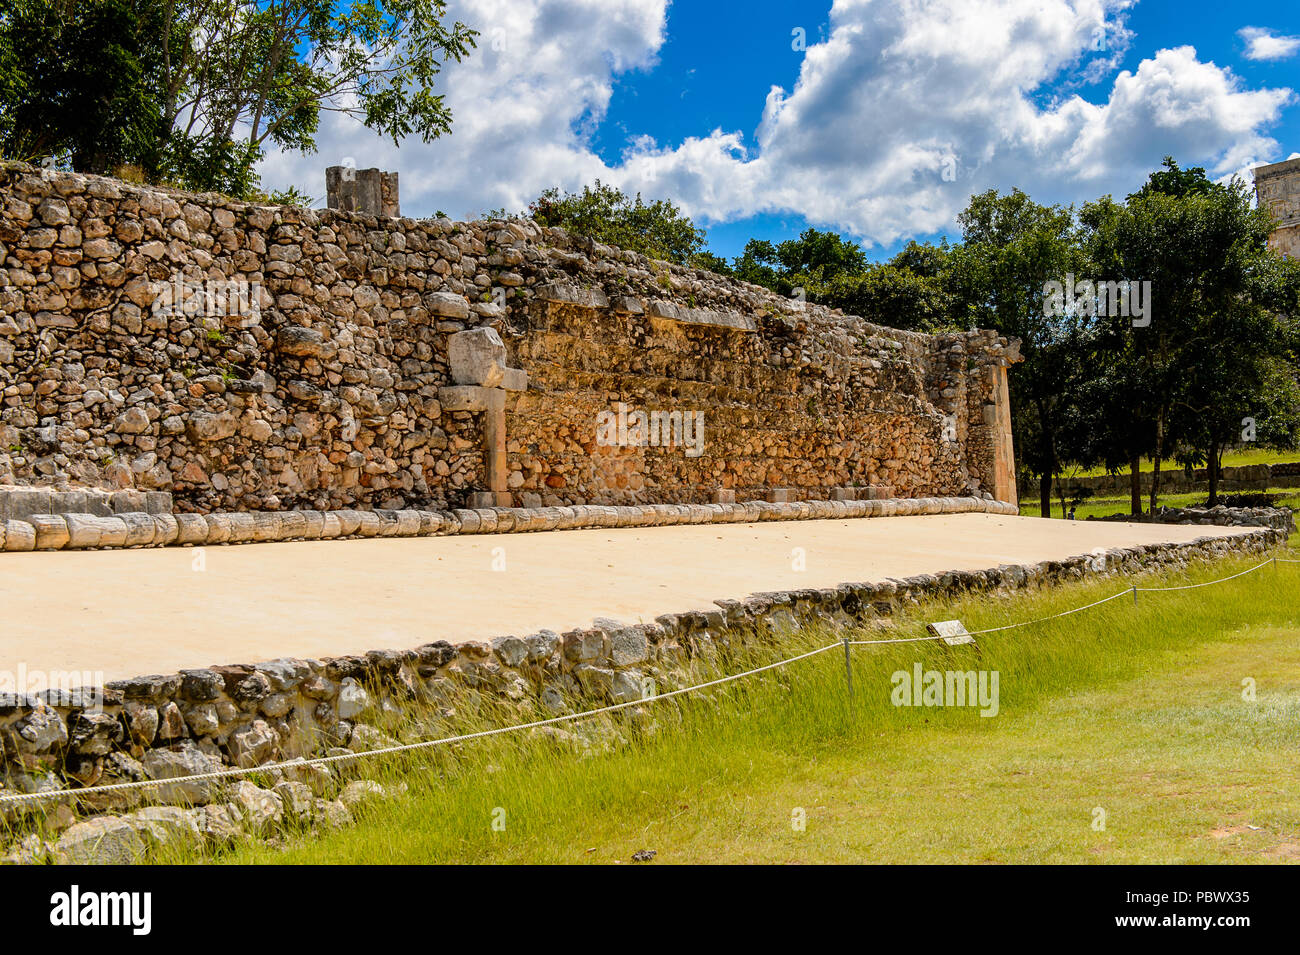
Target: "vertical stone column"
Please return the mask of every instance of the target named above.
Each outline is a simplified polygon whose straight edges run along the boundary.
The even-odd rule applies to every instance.
[[[993,457],[994,481],[993,494],[997,500],[1018,505],[1008,379],[1007,364],[999,363],[991,367],[992,383],[991,392],[994,406],[993,419]]]
[[[359,169],[349,166],[334,166],[326,168],[327,204],[329,208],[386,217],[396,217],[400,216],[398,178],[397,172],[383,172],[377,168]]]
[[[444,410],[480,412],[484,414],[482,427],[487,490],[473,493],[469,502],[473,507],[512,506],[513,497],[508,488],[506,424],[506,399],[508,393],[523,391],[527,386],[527,373],[506,366],[506,349],[497,332],[488,326],[451,334],[448,340],[448,357],[454,384],[439,389],[439,398]]]

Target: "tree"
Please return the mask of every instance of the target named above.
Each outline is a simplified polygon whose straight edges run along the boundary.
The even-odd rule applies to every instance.
[[[1042,516],[1050,516],[1053,476],[1061,471],[1067,448],[1082,446],[1082,441],[1068,436],[1086,417],[1079,413],[1080,390],[1088,372],[1084,360],[1089,327],[1085,317],[1073,311],[1051,315],[1043,294],[1045,283],[1080,271],[1083,255],[1072,209],[1035,203],[1019,189],[1005,195],[993,190],[974,196],[959,217],[965,243],[952,251],[950,281],[956,300],[955,312],[968,324],[993,329],[1020,339],[1023,362],[1012,369],[1013,429],[1022,464],[1038,481]]]
[[[177,175],[191,186],[248,191],[253,166],[269,145],[311,152],[322,112],[346,113],[397,144],[412,134],[428,142],[450,131],[452,115],[442,96],[433,92],[434,80],[447,60],[461,61],[475,45],[476,33],[459,21],[447,26],[445,0],[357,0],[345,5],[329,0],[161,0],[167,15],[162,47],[163,122],[150,159],[157,173]]]
[[[839,274],[818,293],[817,300],[889,327],[931,332],[952,325],[954,320],[952,309],[954,298],[943,277],[922,275],[904,266],[891,262],[874,265],[862,274]]]
[[[76,170],[105,174],[121,163],[136,162],[158,131],[161,99],[156,83],[160,61],[158,37],[164,25],[156,5],[145,0],[11,0],[0,15],[0,151],[9,156],[33,162],[66,158]]]
[[[256,188],[255,164],[270,146],[311,152],[323,112],[346,113],[396,143],[413,134],[429,141],[450,131],[451,110],[432,87],[443,63],[467,56],[477,34],[460,22],[447,25],[444,0],[219,0],[13,0],[12,11],[0,18],[0,98],[0,130],[7,152],[33,154],[64,147],[72,153],[74,168],[103,173],[119,162],[140,165],[152,181],[173,180],[188,188],[246,196]]]
[[[838,278],[863,275],[867,267],[865,254],[860,245],[844,238],[837,233],[810,228],[803,231],[797,239],[786,240],[774,245],[768,240],[750,240],[734,263],[735,274],[742,279],[771,289],[783,295],[792,295],[799,288],[806,300],[829,304],[830,285]]]
[[[580,193],[548,189],[529,205],[529,216],[544,226],[555,227],[611,245],[641,253],[650,257],[684,265],[691,264],[703,253],[706,234],[671,201],[659,199],[646,204],[639,193],[630,197],[617,188],[597,180]]]
[[[1201,169],[1182,170],[1168,159],[1162,172],[1153,173],[1146,185],[1121,206],[1107,199],[1084,210],[1092,261],[1107,277],[1151,283],[1147,325],[1111,321],[1124,344],[1111,350],[1120,355],[1129,401],[1127,417],[1150,429],[1153,470],[1149,501],[1152,511],[1157,506],[1163,457],[1189,447],[1209,465],[1216,491],[1218,463],[1223,446],[1267,386],[1275,395],[1279,362],[1285,362],[1287,337],[1267,299],[1278,292],[1260,284],[1275,257],[1265,246],[1271,223],[1265,211],[1252,208],[1246,187],[1237,181],[1225,186],[1209,182]]]
[[[1209,505],[1217,504],[1223,449],[1245,442],[1281,450],[1295,449],[1300,431],[1300,386],[1297,382],[1297,345],[1300,334],[1295,303],[1279,303],[1275,297],[1280,289],[1300,287],[1300,271],[1295,264],[1265,251],[1249,271],[1246,291],[1220,308],[1209,331],[1215,342],[1210,355],[1197,362],[1187,383],[1188,393],[1183,407],[1188,412],[1180,427],[1188,447],[1180,457],[1190,465],[1205,464],[1209,483]]]

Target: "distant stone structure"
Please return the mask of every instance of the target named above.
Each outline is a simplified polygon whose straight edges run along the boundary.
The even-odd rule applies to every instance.
[[[381,171],[377,168],[358,169],[353,166],[333,166],[326,169],[327,203],[328,208],[376,216],[391,217],[400,217],[398,173]]]
[[[1268,239],[1270,247],[1291,258],[1300,257],[1300,157],[1273,164],[1256,167],[1254,172],[1257,197],[1260,205],[1268,209],[1280,223]]]

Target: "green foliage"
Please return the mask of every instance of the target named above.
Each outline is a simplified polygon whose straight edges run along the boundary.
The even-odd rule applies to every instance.
[[[543,226],[556,227],[607,244],[678,264],[692,264],[695,257],[703,253],[706,234],[671,201],[658,200],[648,203],[638,194],[632,198],[617,188],[596,180],[595,185],[585,186],[581,193],[562,192],[555,188],[545,190],[529,207],[529,216]]]
[[[707,250],[703,250],[692,255],[689,260],[688,264],[695,268],[706,270],[716,274],[729,276],[734,274],[731,266],[726,259]]]
[[[257,192],[255,165],[269,147],[312,152],[322,112],[345,112],[395,143],[414,134],[427,142],[450,131],[451,111],[432,88],[443,63],[464,58],[474,46],[476,33],[460,22],[447,25],[445,0],[356,0],[345,5],[326,0],[34,0],[12,0],[0,17],[0,148],[7,155],[30,159],[69,152],[76,170],[106,173],[119,164],[139,164],[151,181],[175,181],[186,188],[245,197]]]
[[[0,14],[0,153],[39,164],[48,157],[66,157],[77,170],[105,174],[120,164],[137,161],[148,150],[159,129],[161,118],[158,78],[163,54],[157,43],[164,26],[162,7],[149,0],[11,0]]]
[[[1256,439],[1277,446],[1293,446],[1300,412],[1296,391],[1295,272],[1265,246],[1272,223],[1266,211],[1254,208],[1244,183],[1214,184],[1198,169],[1183,171],[1170,159],[1123,206],[1108,198],[1086,206],[1081,215],[1089,256],[1098,274],[1119,278],[1138,277],[1152,284],[1151,325],[1134,329],[1125,318],[1098,319],[1100,348],[1095,357],[1113,386],[1106,415],[1124,423],[1097,434],[1124,438],[1132,462],[1142,453],[1158,461],[1173,452],[1184,464],[1209,464],[1213,498],[1222,451],[1240,438],[1247,417],[1260,423]],[[1155,508],[1159,490],[1159,469],[1152,482],[1150,506]]]
[[[731,270],[736,277],[787,296],[801,296],[808,301],[837,308],[884,325],[917,330],[932,330],[951,325],[954,319],[947,275],[950,255],[949,247],[912,243],[889,263],[869,264],[861,246],[832,232],[807,229],[796,239],[775,243],[765,240],[750,240]]]
[[[317,200],[294,187],[290,185],[289,189],[272,191],[268,198],[272,204],[297,206],[308,208]]]

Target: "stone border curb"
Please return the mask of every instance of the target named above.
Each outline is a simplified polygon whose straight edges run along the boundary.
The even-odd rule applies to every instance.
[[[188,545],[378,537],[419,537],[623,527],[932,515],[967,513],[1019,514],[1017,505],[971,497],[946,497],[739,503],[553,506],[538,508],[465,508],[448,511],[418,510],[313,510],[156,514],[124,512],[106,516],[86,513],[32,514],[25,519],[0,521],[0,550],[18,551]]]

